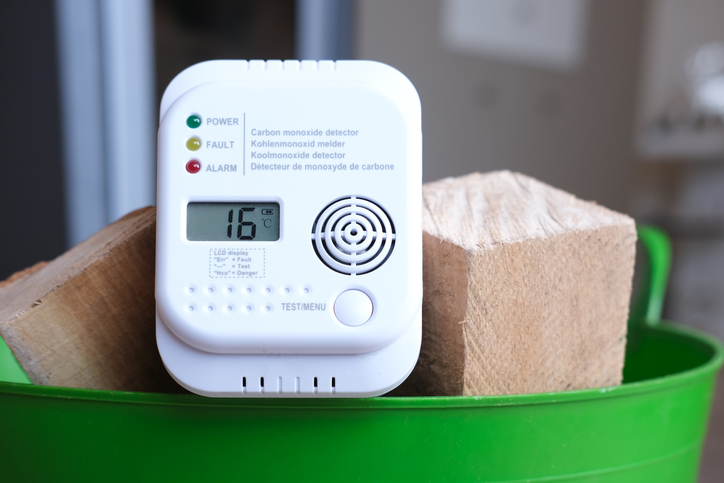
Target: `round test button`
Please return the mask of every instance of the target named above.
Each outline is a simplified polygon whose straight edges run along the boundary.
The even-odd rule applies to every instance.
[[[367,322],[370,318],[373,312],[373,305],[371,299],[364,292],[357,290],[347,290],[338,296],[334,304],[334,309],[335,315],[340,322],[348,326],[360,326]]]

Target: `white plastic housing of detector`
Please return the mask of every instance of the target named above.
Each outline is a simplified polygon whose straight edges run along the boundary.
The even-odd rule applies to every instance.
[[[408,79],[388,65],[365,61],[209,61],[187,68],[170,83],[161,100],[158,157],[157,264],[156,268],[157,344],[165,366],[178,383],[196,394],[220,397],[361,397],[384,394],[407,378],[417,360],[421,339],[422,261],[421,200],[421,117],[419,97]],[[243,213],[192,219],[194,227],[207,222],[216,241],[188,237],[189,203],[276,203],[279,208],[264,208],[279,219],[279,238],[260,242],[262,227],[275,225],[271,217],[242,222]],[[191,128],[186,120],[195,115],[201,124]],[[190,150],[188,141],[194,137],[197,150]],[[196,170],[186,167],[193,160]]]

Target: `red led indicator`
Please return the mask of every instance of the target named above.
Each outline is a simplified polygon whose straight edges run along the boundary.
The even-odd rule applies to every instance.
[[[186,165],[186,169],[189,173],[194,174],[199,172],[201,168],[201,163],[197,160],[190,160]]]

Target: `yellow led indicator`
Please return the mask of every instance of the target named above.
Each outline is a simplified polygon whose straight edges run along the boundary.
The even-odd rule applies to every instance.
[[[201,140],[197,137],[192,137],[187,141],[186,145],[189,150],[194,151],[200,149],[201,145]]]

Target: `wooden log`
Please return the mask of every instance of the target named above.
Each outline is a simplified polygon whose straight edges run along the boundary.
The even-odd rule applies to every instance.
[[[635,228],[631,219],[516,173],[499,172],[440,181],[424,186],[423,240],[424,260],[423,346],[418,366],[394,395],[506,394],[563,390],[620,384],[635,245]],[[155,345],[154,314],[155,209],[149,208],[133,213],[111,225],[47,265],[39,264],[0,283],[0,333],[35,384],[135,391],[182,392],[164,369]]]
[[[424,266],[423,339],[420,360],[409,378],[394,395],[497,395],[569,390],[621,384],[626,338],[626,330],[635,254],[636,229],[632,219],[576,197],[520,174],[505,171],[440,180],[423,186],[423,238]]]
[[[51,262],[37,265],[10,278],[0,289],[0,335],[12,350],[20,364],[35,384],[130,391],[184,392],[165,371],[155,343],[154,265],[155,261],[155,208],[149,207],[134,212],[105,228]]]

